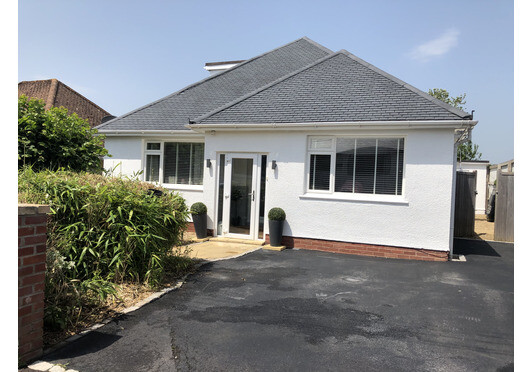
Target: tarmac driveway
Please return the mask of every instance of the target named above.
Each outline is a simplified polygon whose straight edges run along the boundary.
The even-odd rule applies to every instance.
[[[482,371],[513,370],[513,245],[457,239],[456,248],[466,255],[467,262],[448,262],[438,263],[372,258],[299,250],[276,252],[260,250],[235,259],[207,264],[179,289],[140,309],[106,325],[42,359],[81,371],[264,371],[335,371],[339,370],[376,371],[410,371],[417,370],[454,371],[475,370]]]

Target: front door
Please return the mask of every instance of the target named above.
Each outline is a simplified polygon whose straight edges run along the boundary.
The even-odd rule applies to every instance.
[[[259,175],[258,154],[229,153],[225,155],[224,184],[223,196],[223,231],[222,235],[233,237],[249,239],[257,239],[257,220],[258,212],[257,208],[259,199],[257,181]]]

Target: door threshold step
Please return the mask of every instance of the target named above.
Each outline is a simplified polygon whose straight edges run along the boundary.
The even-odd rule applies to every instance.
[[[272,246],[268,244],[263,246],[263,249],[275,251],[281,251],[286,249],[286,246]]]
[[[256,240],[242,239],[226,237],[214,237],[209,239],[211,240],[209,241],[218,242],[222,242],[237,243],[242,244],[259,245],[261,246],[265,244],[265,241],[261,240]]]

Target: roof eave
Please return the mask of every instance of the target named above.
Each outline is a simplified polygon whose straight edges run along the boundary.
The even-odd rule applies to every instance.
[[[192,136],[197,136],[198,133],[189,129],[184,130],[98,130],[98,134],[101,134],[107,136],[173,136],[177,135]]]
[[[270,130],[274,128],[277,130],[324,130],[347,129],[438,129],[464,129],[473,127],[479,122],[472,120],[428,120],[426,121],[365,121],[343,122],[292,123],[236,123],[214,124],[189,124],[185,126],[197,132],[205,133],[212,130],[221,131],[232,131],[240,129],[247,130]]]

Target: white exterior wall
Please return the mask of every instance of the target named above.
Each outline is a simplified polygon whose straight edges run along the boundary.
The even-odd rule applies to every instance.
[[[122,137],[108,136],[105,140],[105,147],[113,157],[104,157],[104,169],[109,170],[114,169],[113,175],[118,176],[133,177],[144,169],[144,153],[143,148],[144,144],[144,140],[155,141],[177,141],[177,137],[153,138],[129,137]],[[190,187],[184,186],[178,187],[177,185],[166,188],[172,191],[180,193],[189,207],[194,203],[199,201],[204,202],[203,195],[203,187],[197,186]],[[137,179],[143,179],[143,175],[138,175]]]
[[[268,161],[265,206],[266,214],[271,207],[280,207],[285,210],[287,217],[283,234],[289,236],[439,250],[448,251],[450,246],[450,233],[453,169],[454,131],[450,129],[439,130],[419,130],[376,132],[360,130],[356,131],[303,133],[291,132],[218,132],[214,135],[207,134],[205,138],[205,157],[211,159],[213,166],[204,176],[204,199],[209,211],[209,228],[213,228],[216,209],[216,192],[217,154],[221,152],[248,152],[268,154]],[[332,199],[328,196],[306,193],[307,139],[309,135],[354,135],[405,136],[404,196],[388,198],[376,195],[373,201],[371,196],[365,195],[357,199],[348,194],[343,194],[341,199]],[[277,170],[271,170],[271,160],[277,160]],[[264,231],[269,232],[266,222]]]
[[[458,162],[458,170],[469,172],[477,171],[476,185],[476,189],[477,193],[475,201],[475,214],[486,214],[487,189],[487,171],[490,163],[468,162]]]
[[[268,155],[265,207],[266,215],[271,207],[283,207],[287,216],[284,234],[289,236],[448,251],[451,243],[450,238],[452,199],[454,133],[453,129],[375,131],[361,130],[330,132],[317,131],[313,133],[290,131],[251,132],[231,131],[205,135],[205,159],[211,159],[212,166],[204,169],[204,181],[201,190],[179,189],[170,188],[181,193],[189,206],[198,200],[204,202],[208,209],[208,228],[215,229],[217,193],[218,154],[232,152],[264,153]],[[329,195],[306,193],[307,142],[309,135],[328,135],[405,136],[403,196],[364,195],[357,197],[351,194]],[[113,157],[103,159],[106,170],[119,164],[114,173],[129,176],[143,169],[143,139],[139,137],[115,137],[107,136],[106,147]],[[271,170],[271,160],[277,160],[277,169]],[[268,225],[266,221],[264,231],[268,234]],[[166,141],[177,140],[165,136]]]
[[[105,147],[112,157],[104,157],[104,169],[108,171],[113,171],[112,174],[116,176],[121,176],[132,177],[137,173],[143,169],[142,164],[142,139],[137,137],[106,137],[105,142]]]

